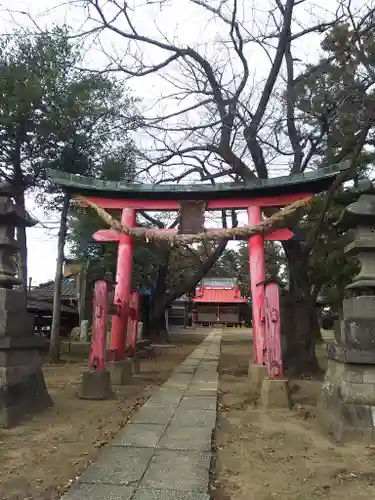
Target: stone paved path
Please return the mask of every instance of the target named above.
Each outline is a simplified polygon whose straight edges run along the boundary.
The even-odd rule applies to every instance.
[[[104,447],[98,460],[87,469],[62,500],[209,500],[208,490],[211,453],[211,439],[216,420],[216,415],[218,380],[218,364],[220,352],[221,333],[212,332],[179,367],[175,369],[172,375],[137,412],[129,423],[120,431],[112,442]]]

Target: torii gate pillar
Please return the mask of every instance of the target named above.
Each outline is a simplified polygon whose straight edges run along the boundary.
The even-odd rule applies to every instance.
[[[119,310],[119,314],[112,316],[111,339],[111,348],[114,352],[115,360],[123,360],[125,356],[127,329],[127,323],[129,307],[129,302],[131,290],[133,255],[133,244],[132,237],[124,233],[120,233],[118,237],[119,244],[118,249],[116,277],[116,283],[114,300],[114,304],[118,306]],[[134,208],[123,208],[122,211],[121,221],[124,226],[131,227],[135,227],[136,214]]]
[[[249,252],[250,285],[252,301],[252,319],[253,341],[253,349],[254,363],[264,365],[265,329],[264,306],[265,299],[263,282],[265,281],[266,277],[265,252],[264,249],[264,238],[261,234],[249,238],[248,244]],[[261,223],[261,206],[250,206],[248,209],[248,221],[249,227]]]

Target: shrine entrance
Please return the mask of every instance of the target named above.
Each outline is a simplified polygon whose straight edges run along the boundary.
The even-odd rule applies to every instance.
[[[131,286],[134,238],[141,238],[147,241],[166,239],[172,242],[194,243],[204,240],[248,240],[249,252],[250,291],[252,299],[253,351],[253,362],[258,365],[267,365],[270,377],[279,377],[283,376],[280,341],[280,322],[278,290],[274,282],[267,282],[264,247],[264,241],[284,241],[294,237],[293,231],[287,228],[289,217],[309,203],[313,195],[329,188],[339,173],[348,167],[345,163],[306,174],[272,179],[259,180],[253,183],[206,185],[159,185],[125,184],[82,177],[49,170],[48,175],[49,179],[77,199],[81,205],[93,208],[111,229],[97,231],[92,237],[98,242],[118,241],[117,268],[114,301],[117,313],[113,315],[111,329],[111,347],[115,360],[122,361],[127,355],[127,335],[130,310]],[[226,229],[204,228],[205,212],[222,210],[247,210],[248,226]],[[136,226],[136,211],[176,211],[180,216],[179,228],[174,229],[147,229]],[[262,218],[263,209],[274,209],[277,213],[266,219]],[[121,220],[114,220],[109,211],[121,211]]]

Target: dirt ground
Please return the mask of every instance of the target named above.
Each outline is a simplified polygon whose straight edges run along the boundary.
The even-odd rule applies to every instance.
[[[44,364],[43,370],[48,389],[54,403],[52,408],[11,430],[0,430],[0,500],[54,500],[60,498],[74,478],[80,474],[90,462],[96,458],[100,449],[127,421],[136,408],[150,396],[154,387],[166,381],[174,367],[179,364],[191,353],[195,346],[193,345],[158,348],[155,360],[141,360],[142,374],[133,378],[132,385],[115,388],[115,396],[113,400],[97,402],[80,400],[76,397],[82,371],[87,370],[87,361],[80,359],[66,359],[66,363],[59,365]]]
[[[263,410],[249,396],[246,386],[248,364],[251,348],[249,343],[242,343],[235,345],[223,342],[220,369],[220,395],[218,424],[216,434],[216,458],[213,469],[213,495],[216,500],[283,500],[324,498],[332,500],[338,500],[342,498],[368,500],[375,498],[375,446],[367,446],[359,444],[340,446],[330,441],[320,430],[315,421],[314,410],[318,389],[315,384],[315,391],[304,392],[300,389],[293,396],[296,405],[292,411],[280,410],[275,411]]]

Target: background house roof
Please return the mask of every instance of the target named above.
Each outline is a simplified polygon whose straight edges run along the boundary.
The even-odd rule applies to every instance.
[[[52,301],[55,287],[54,281],[50,281],[32,289],[28,293],[28,298],[40,301]],[[75,276],[70,276],[62,278],[61,285],[61,299],[64,300],[73,299],[77,299],[77,282]]]
[[[28,299],[27,302],[27,307],[28,311],[39,311],[50,312],[52,313],[53,304],[52,302],[48,302]],[[60,309],[62,313],[66,313],[78,315],[78,310],[73,307],[67,306],[62,304],[61,306],[60,304]]]
[[[236,282],[235,278],[221,277],[206,277],[201,280],[200,285],[201,286],[205,286],[224,287],[232,287],[236,286]]]
[[[198,287],[196,296],[192,300],[196,303],[248,303],[248,300],[240,296],[240,289],[236,287]]]

